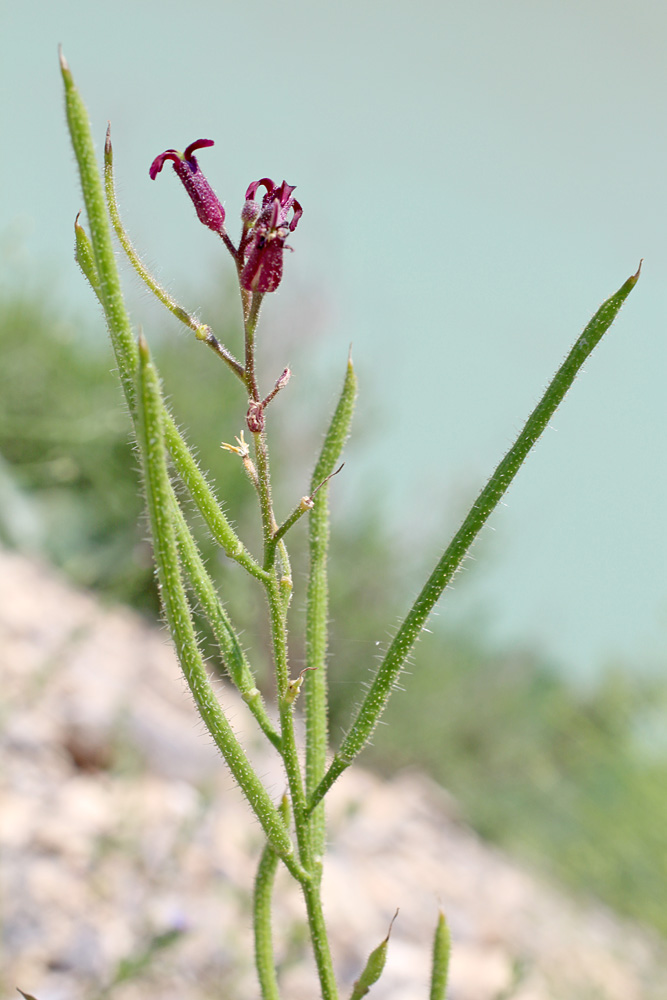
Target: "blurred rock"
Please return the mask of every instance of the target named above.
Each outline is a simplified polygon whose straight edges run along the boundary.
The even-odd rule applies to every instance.
[[[259,996],[252,966],[250,892],[263,837],[197,717],[166,636],[126,610],[104,608],[90,596],[75,591],[45,567],[0,550],[0,665],[2,686],[0,804],[0,873],[3,898],[1,983],[8,997],[18,986],[42,1000],[96,1000],[113,981],[123,960],[132,959],[145,970],[103,993],[118,1000],[200,1000],[214,995],[236,1000]],[[440,904],[445,910],[454,938],[449,1000],[663,1000],[667,994],[667,957],[659,940],[598,906],[579,902],[540,881],[464,827],[449,795],[418,773],[402,773],[389,782],[353,767],[330,792],[330,848],[325,869],[324,892],[337,970],[345,995],[398,907],[385,974],[371,992],[376,1000],[426,1000],[432,931]],[[298,891],[281,870],[276,891],[276,946],[285,998],[311,1000],[319,994],[303,931],[304,914]],[[272,794],[279,799],[285,783],[275,752],[266,750],[242,702],[228,686],[219,683],[220,698]]]

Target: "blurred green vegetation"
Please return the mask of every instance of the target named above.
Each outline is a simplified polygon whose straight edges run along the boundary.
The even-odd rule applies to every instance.
[[[418,764],[457,796],[465,818],[482,834],[582,892],[593,893],[623,913],[651,924],[667,935],[667,811],[667,682],[644,678],[632,663],[607,674],[595,691],[575,692],[535,653],[487,649],[483,636],[454,634],[440,628],[417,646],[416,669],[393,700],[366,759],[382,770]],[[76,582],[156,616],[158,609],[129,424],[101,328],[98,345],[71,321],[53,322],[54,306],[41,295],[5,296],[0,313],[3,389],[0,399],[0,540],[46,556]],[[356,521],[334,524],[332,543],[331,717],[334,742],[360,697],[392,621],[407,608],[408,595],[394,539],[389,539],[373,514],[364,513]],[[171,327],[171,336],[160,339],[154,353],[175,411],[243,537],[257,540],[254,500],[239,466],[220,450],[220,440],[232,440],[242,424],[245,400],[221,363],[201,345]],[[221,558],[194,516],[193,520],[211,572],[220,582],[230,611],[267,661],[261,605],[244,574]],[[300,525],[293,536],[296,586],[304,581],[303,531]],[[304,598],[296,594],[293,635],[298,637]],[[297,665],[302,655],[295,637],[292,653]]]

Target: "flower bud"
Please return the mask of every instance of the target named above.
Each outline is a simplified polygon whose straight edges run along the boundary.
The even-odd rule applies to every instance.
[[[171,160],[175,171],[183,184],[194,205],[200,221],[214,232],[222,233],[224,229],[225,211],[206,178],[203,174],[194,155],[194,150],[214,145],[213,140],[201,139],[190,144],[183,154],[173,149],[167,150],[154,159],[149,171],[150,178],[154,180],[163,167],[166,160]]]

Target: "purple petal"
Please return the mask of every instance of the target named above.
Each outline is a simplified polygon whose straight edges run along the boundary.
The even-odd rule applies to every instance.
[[[213,140],[207,139],[200,139],[191,143],[185,150],[184,155],[184,159],[188,160],[192,158],[193,152],[198,149],[212,146],[215,144]]]
[[[294,200],[292,204],[293,212],[294,212],[289,228],[292,233],[295,229],[303,213],[302,207],[298,201]]]
[[[149,175],[152,180],[154,180],[163,167],[166,160],[172,160],[174,163],[181,162],[181,154],[176,150],[170,149],[157,156],[153,161],[149,170]]]
[[[250,184],[245,195],[246,200],[254,200],[255,194],[258,188],[262,186],[266,188],[267,194],[274,190],[275,188],[274,182],[269,178],[263,178]]]

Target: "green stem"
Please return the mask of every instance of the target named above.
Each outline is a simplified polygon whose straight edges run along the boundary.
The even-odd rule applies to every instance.
[[[255,336],[261,307],[264,295],[259,293],[252,293],[249,309],[245,322],[245,376],[246,386],[249,398],[257,402],[261,401],[260,395],[256,378],[255,361]]]
[[[322,908],[319,883],[312,882],[301,885],[305,900],[311,938],[317,967],[321,990],[322,1000],[338,1000],[339,995],[335,977],[325,921]]]
[[[308,881],[302,880],[301,884],[305,899],[312,944],[320,981],[323,1000],[337,1000],[338,996],[326,928],[322,910],[320,888],[321,859],[313,857],[310,826],[294,731],[293,703],[289,696],[289,669],[287,655],[286,612],[277,580],[273,577],[266,585],[269,603],[282,737],[282,755],[290,791],[300,863],[309,875]]]
[[[280,1000],[280,996],[276,973],[273,945],[272,924],[272,897],[279,857],[268,842],[261,855],[254,886],[253,901],[253,920],[255,947],[255,962],[263,1000]],[[289,801],[284,797],[281,806],[281,814],[287,826],[289,819]]]
[[[213,536],[225,551],[226,555],[239,563],[252,575],[263,582],[267,575],[249,553],[231,527],[198,465],[188,448],[175,422],[164,407],[164,433],[166,444],[178,473],[186,486]]]
[[[153,541],[154,553],[164,610],[186,679],[200,714],[232,773],[259,820],[271,844],[294,876],[302,882],[310,877],[295,859],[292,844],[282,819],[254,770],[223,712],[207,675],[195,635],[188,603],[182,581],[172,513],[172,489],[167,470],[163,433],[163,410],[157,376],[151,362],[146,342],[142,340],[140,344],[139,403],[137,436],[142,458],[147,506]]]
[[[222,654],[224,664],[232,681],[242,696],[263,732],[277,749],[281,749],[280,737],[268,716],[262,697],[233,626],[224,608],[221,604],[212,580],[206,569],[195,542],[172,490],[172,509],[180,558],[203,612],[210,624]]]
[[[350,729],[323,779],[309,801],[311,808],[321,800],[336,779],[348,766],[368,741],[390,696],[402,666],[420,635],[433,607],[461,564],[466,554],[488,518],[510,485],[530,451],[546,427],[580,369],[613,321],[623,303],[638,280],[640,269],[624,283],[622,287],[600,307],[577,341],[528,419],[515,443],[504,457],[475,501],[469,513],[430,576],[395,636],[360,707]]]

